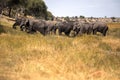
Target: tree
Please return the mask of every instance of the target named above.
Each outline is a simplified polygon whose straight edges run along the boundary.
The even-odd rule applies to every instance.
[[[78,19],[77,15],[76,17],[75,15],[75,19]]]
[[[24,15],[28,15],[40,18],[45,19],[47,19],[49,17],[47,16],[52,17],[52,13],[51,13],[47,11],[47,7],[44,1],[42,0],[0,0],[0,7],[2,6],[2,8],[0,8],[0,11],[1,12],[3,8],[4,7],[7,11],[9,17],[12,17],[10,16],[14,14],[19,12],[16,12],[22,10],[24,14]]]
[[[0,0],[0,7],[5,7],[7,1],[8,3],[8,0],[7,0]]]
[[[6,5],[6,2],[9,0],[0,0],[0,15],[2,13],[3,9]]]
[[[9,8],[9,12],[8,16],[10,17],[11,16],[11,12],[14,7],[18,7],[21,3],[21,1],[19,0],[7,0],[6,4],[6,8],[7,6]]]
[[[106,18],[107,18],[107,16],[103,17]]]
[[[2,10],[7,9],[8,10],[7,13],[8,11],[8,16],[11,16],[11,12],[13,8],[19,8],[19,6],[20,6],[22,1],[25,1],[23,0],[0,0],[0,8],[1,6]]]
[[[80,15],[79,19],[80,18],[85,18],[85,16]]]
[[[112,20],[117,19],[115,17],[111,17]]]
[[[36,17],[43,18],[47,19],[47,7],[43,0],[29,0],[27,4],[25,13],[29,15],[35,16]]]
[[[115,22],[116,22],[115,18],[116,19],[115,17],[111,17],[112,21]]]
[[[53,20],[54,18],[53,14],[49,11],[47,11],[47,20]]]

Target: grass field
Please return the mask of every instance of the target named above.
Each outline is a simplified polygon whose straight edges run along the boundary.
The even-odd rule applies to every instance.
[[[109,30],[106,37],[101,36],[100,34],[96,35],[88,35],[78,36],[74,38],[70,38],[65,36],[53,35],[43,36],[39,33],[32,34],[28,34],[24,32],[20,31],[19,27],[17,30],[12,29],[12,26],[13,22],[5,19],[0,19],[0,80],[120,80],[120,23],[110,23],[108,24],[109,28]]]

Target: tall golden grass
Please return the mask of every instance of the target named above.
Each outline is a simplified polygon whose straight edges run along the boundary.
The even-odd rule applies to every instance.
[[[106,37],[104,37],[101,35],[88,35],[78,36],[74,38],[70,38],[65,36],[53,35],[43,36],[39,33],[32,34],[28,34],[19,30],[19,28],[17,28],[17,30],[12,29],[12,26],[13,22],[9,21],[4,18],[4,19],[0,20],[0,72],[0,80],[120,80],[120,23],[114,23],[108,24],[109,28],[109,30]]]

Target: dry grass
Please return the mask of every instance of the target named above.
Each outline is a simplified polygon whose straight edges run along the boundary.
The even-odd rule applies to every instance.
[[[108,23],[108,25],[111,29],[111,27],[114,28],[120,28],[120,23]]]
[[[14,30],[11,27],[13,23],[9,22],[5,20],[1,20],[3,21],[0,21],[0,80],[120,80],[120,29],[120,25],[116,24],[109,24],[110,28],[108,33],[106,37],[104,37],[100,35],[99,36],[87,35],[79,36],[74,38],[70,38],[65,36],[51,35],[45,36],[45,37],[38,33],[34,34],[28,34],[19,30],[20,29]]]

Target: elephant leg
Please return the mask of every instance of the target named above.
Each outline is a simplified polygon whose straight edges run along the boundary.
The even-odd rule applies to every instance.
[[[91,30],[92,29],[88,28],[87,33],[89,36],[91,34]]]
[[[93,35],[96,35],[97,31],[96,29],[94,30],[93,31]]]
[[[104,31],[103,36],[106,36],[106,32],[105,33]]]
[[[103,32],[103,36],[106,36],[106,33],[108,29],[108,27],[104,29]]]
[[[49,32],[50,36],[51,35],[53,31],[52,32],[52,28]]]
[[[44,33],[46,33],[44,31],[40,31],[39,30],[40,34],[45,35]]]
[[[57,28],[55,26],[53,29],[53,33],[56,34]]]
[[[69,36],[71,31],[72,30],[67,30],[63,33],[65,33],[65,35]]]
[[[46,33],[44,29],[40,29],[39,31],[41,34],[45,36],[46,34],[44,33]]]
[[[31,33],[31,34],[35,32],[37,31],[33,29],[32,26],[26,27],[28,26],[25,26],[25,30],[27,33]]]
[[[62,32],[59,28],[58,32],[60,36],[62,33]]]
[[[89,30],[88,34],[90,35],[92,31],[93,30]]]
[[[90,35],[92,33],[92,29],[90,29],[89,32]]]
[[[51,34],[49,30],[45,31],[45,33],[50,35]]]
[[[47,34],[44,32],[40,34],[44,35],[42,36],[45,36]]]
[[[87,33],[88,36],[90,33],[90,31],[89,30],[86,31]]]
[[[69,32],[67,33],[64,34],[68,36],[69,36]]]
[[[55,33],[56,35],[56,29],[53,27],[52,31],[54,35]]]
[[[56,34],[56,30],[53,30],[53,33]]]
[[[44,35],[50,34],[49,35],[51,34],[50,31],[46,30],[44,31]]]
[[[28,32],[29,30],[25,25],[25,32]]]
[[[77,36],[79,32],[80,31],[76,31],[75,36]]]
[[[12,27],[14,29],[16,29],[17,23],[14,23]]]
[[[81,36],[82,36],[83,32],[81,29],[78,34]]]
[[[80,32],[80,29],[76,29],[75,34],[76,37]]]
[[[46,27],[42,28],[41,27],[38,31],[44,36],[48,34],[48,31]]]
[[[25,29],[24,25],[20,25],[21,32],[22,31]]]
[[[51,31],[44,30],[42,33],[44,36],[51,33],[49,32]]]

